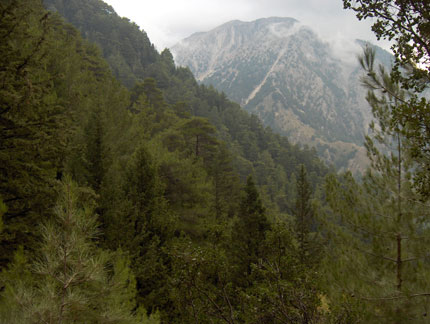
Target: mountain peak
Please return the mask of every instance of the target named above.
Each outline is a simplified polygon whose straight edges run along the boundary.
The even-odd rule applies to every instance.
[[[250,21],[233,20],[216,27],[213,31],[219,30],[223,30],[231,28],[237,28],[244,29],[252,31],[262,30],[263,29],[268,28],[276,24],[282,25],[287,28],[291,28],[297,23],[299,23],[299,21],[293,18],[285,17],[268,17],[266,18],[261,18],[256,20]]]
[[[261,18],[256,20],[250,21],[232,20],[225,23],[207,32],[197,32],[186,38],[182,42],[189,40],[195,39],[204,35],[215,33],[225,32],[233,30],[240,31],[249,31],[254,32],[263,31],[268,28],[273,30],[277,26],[278,28],[282,26],[285,30],[292,28],[294,25],[298,25],[299,21],[293,18],[287,17],[269,17],[265,18]]]
[[[317,39],[317,36],[310,29],[300,23],[297,19],[286,17],[267,17],[248,22],[244,22],[239,20],[233,20],[223,24],[207,32],[203,32],[195,33],[183,40],[172,48],[172,52],[178,64],[189,66],[194,73],[197,79],[201,81],[209,76],[213,71],[213,67],[226,59],[240,49],[249,52],[265,50],[269,52],[280,51],[286,46],[288,39],[298,33],[303,33],[302,37]]]
[[[294,18],[288,17],[279,17],[271,16],[273,17],[268,17],[260,18],[255,20],[249,21],[233,20],[223,24],[218,27],[220,27],[228,25],[237,25],[241,24],[254,25],[258,25],[263,26],[268,24],[277,23],[288,23],[293,24],[299,22],[299,21]]]
[[[263,24],[282,23],[288,23],[293,24],[299,22],[299,21],[294,18],[288,17],[269,17],[265,18],[261,18],[253,21],[250,23]]]
[[[195,34],[172,48],[177,63],[190,68],[198,80],[223,92],[231,99],[239,103],[247,110],[260,117],[264,123],[280,133],[288,136],[291,141],[316,146],[319,152],[338,167],[349,168],[348,164],[356,154],[364,151],[362,144],[371,113],[365,99],[365,92],[360,85],[359,80],[360,69],[355,58],[355,54],[348,54],[353,62],[347,65],[329,43],[320,38],[317,33],[294,18],[268,17],[249,22],[233,20],[205,33]]]

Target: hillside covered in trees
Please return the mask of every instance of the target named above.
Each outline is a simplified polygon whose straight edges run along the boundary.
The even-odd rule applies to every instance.
[[[425,134],[403,132],[402,119],[391,117],[392,100],[414,100],[385,74],[374,72],[370,52],[363,59],[372,91],[368,98],[381,127],[375,127],[376,138],[389,145],[398,143],[391,157],[380,153],[370,137],[367,144],[374,168],[358,183],[348,174],[340,178],[319,160],[314,150],[290,144],[287,138],[275,134],[215,89],[197,84],[189,69],[175,67],[170,51],[157,52],[145,33],[100,0],[41,1],[37,0],[5,0],[0,5],[0,243],[0,323],[332,323],[377,322],[380,317],[423,321],[422,309],[427,308],[426,285],[428,270],[426,250],[427,181],[422,175],[426,165],[426,151],[419,148]]]

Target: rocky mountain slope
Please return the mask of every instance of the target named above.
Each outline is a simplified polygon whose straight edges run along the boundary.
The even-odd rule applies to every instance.
[[[264,123],[284,135],[288,136],[291,141],[315,146],[321,156],[338,167],[355,171],[363,170],[366,164],[366,160],[362,144],[365,132],[371,116],[370,109],[365,100],[365,90],[361,87],[359,79],[361,70],[355,57],[345,60],[340,58],[344,53],[336,52],[313,31],[292,18],[266,18],[251,22],[231,21],[208,32],[194,34],[173,47],[172,50],[177,64],[189,67],[200,82],[212,85],[233,100],[240,103],[245,109],[259,116]],[[378,48],[377,55],[380,61],[389,64],[391,55]],[[360,45],[364,44],[357,41],[355,51],[360,54]]]

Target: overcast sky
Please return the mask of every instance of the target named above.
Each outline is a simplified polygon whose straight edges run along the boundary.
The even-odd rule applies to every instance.
[[[129,18],[146,31],[151,41],[159,51],[174,44],[196,32],[208,31],[226,22],[233,20],[251,21],[256,19],[275,16],[280,17],[291,17],[312,28],[325,40],[333,43],[335,47],[339,48],[347,45],[349,41],[359,38],[377,43],[370,29],[370,21],[360,22],[355,18],[354,13],[343,9],[342,0],[104,0],[113,7],[120,16]],[[382,47],[388,49],[388,44],[378,43]]]

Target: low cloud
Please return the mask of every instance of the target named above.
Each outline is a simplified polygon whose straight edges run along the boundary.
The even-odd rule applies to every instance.
[[[216,0],[185,0],[181,1],[173,0],[144,1],[128,0],[107,0],[114,8],[120,16],[128,17],[146,31],[150,39],[159,50],[171,46],[194,33],[208,31],[226,22],[233,20],[251,21],[256,19],[275,16],[280,17],[289,17],[297,19],[304,25],[308,25],[324,40],[333,44],[334,48],[345,48],[345,40],[352,40],[359,39],[368,40],[375,43],[376,39],[370,29],[371,22],[367,21],[361,22],[356,19],[353,12],[342,9],[342,0]]]

